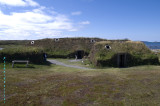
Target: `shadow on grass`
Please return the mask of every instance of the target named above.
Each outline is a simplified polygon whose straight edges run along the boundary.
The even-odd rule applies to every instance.
[[[13,68],[35,68],[33,65],[29,65],[26,67],[26,65],[15,64]]]
[[[50,66],[52,64],[50,62],[46,61],[47,62],[36,64],[30,64],[26,67],[26,65],[24,64],[18,63],[20,64],[14,64],[14,68],[31,68],[35,68],[34,65],[41,65]]]
[[[36,65],[44,65],[49,66],[53,63],[51,63],[48,61],[41,63],[33,63]]]
[[[46,65],[51,66],[49,65],[53,64],[48,61],[47,61],[42,65]]]

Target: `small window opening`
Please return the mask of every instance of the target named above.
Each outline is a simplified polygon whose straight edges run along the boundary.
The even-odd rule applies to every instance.
[[[34,41],[31,41],[31,45],[35,44],[34,43]]]
[[[60,40],[57,38],[54,40],[57,42]]]
[[[96,41],[93,39],[92,38],[90,42],[93,43]]]
[[[109,50],[110,48],[111,50],[111,46],[107,45],[104,47]]]

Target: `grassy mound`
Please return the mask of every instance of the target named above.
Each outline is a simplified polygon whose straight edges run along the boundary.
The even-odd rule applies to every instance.
[[[97,42],[93,47],[90,53],[90,61],[96,66],[107,66],[118,67],[118,55],[124,53],[125,53],[126,57],[126,62],[125,66],[133,66],[147,64],[159,64],[159,62],[158,58],[150,49],[146,47],[144,43],[140,42],[126,41],[103,41],[101,42]],[[105,46],[107,45],[111,47],[111,49],[106,49]]]
[[[31,42],[31,40],[0,40],[0,47],[4,47],[2,46],[6,47],[4,46],[17,45],[15,46],[20,45],[25,45],[29,42]]]
[[[3,57],[6,57],[6,61],[9,62],[11,62],[13,60],[28,60],[32,63],[35,63],[40,64],[44,62],[43,54],[43,50],[39,48],[33,47],[19,47],[15,48],[8,48],[8,49],[6,48],[0,51],[0,59],[1,57],[0,61],[3,62]]]
[[[95,42],[98,42],[103,40],[105,39],[93,38],[60,38],[60,39],[56,41],[56,39],[48,39],[36,40],[34,45],[31,46],[38,47],[42,47],[44,50],[48,55],[48,57],[61,58],[67,58],[67,57],[71,58],[75,57],[75,52],[78,50],[83,50],[86,56],[87,55],[88,55],[91,49]],[[27,45],[31,45],[30,43]],[[93,42],[91,41],[92,39],[93,41]]]

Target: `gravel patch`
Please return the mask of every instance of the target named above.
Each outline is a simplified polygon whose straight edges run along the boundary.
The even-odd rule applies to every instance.
[[[56,60],[48,60],[50,63],[63,66],[68,67],[80,69],[90,70],[91,68],[82,67],[73,65],[69,65],[58,61]]]

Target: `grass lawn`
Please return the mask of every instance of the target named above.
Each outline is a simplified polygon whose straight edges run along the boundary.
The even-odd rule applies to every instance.
[[[78,106],[76,105],[85,106],[128,106],[151,106],[160,105],[160,66],[142,66],[127,68],[112,68],[89,70],[84,70],[53,65],[49,66],[37,65],[30,65],[30,68],[26,68],[21,65],[16,66],[20,68],[11,68],[11,64],[6,64],[6,104],[3,103],[3,64],[0,64],[0,106]]]

